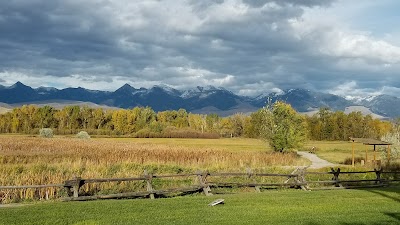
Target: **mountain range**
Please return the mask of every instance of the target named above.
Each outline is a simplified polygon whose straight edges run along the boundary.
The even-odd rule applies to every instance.
[[[197,113],[216,113],[222,116],[230,115],[239,112],[246,113],[253,112],[266,105],[267,102],[273,102],[277,100],[282,100],[292,105],[297,111],[307,113],[314,112],[321,107],[327,107],[332,110],[353,111],[355,110],[364,112],[366,114],[372,114],[378,118],[395,118],[400,116],[400,99],[394,96],[382,95],[363,99],[363,100],[352,101],[336,95],[302,89],[292,89],[286,90],[280,93],[271,93],[267,89],[264,94],[254,97],[244,96],[238,95],[224,88],[211,86],[201,87],[185,90],[178,90],[165,85],[159,85],[148,88],[141,88],[137,89],[127,84],[113,92],[107,91],[89,90],[81,87],[60,89],[49,87],[33,88],[18,82],[13,85],[8,87],[0,85],[0,103],[0,107],[7,108],[17,107],[26,104],[33,104],[42,105],[51,103],[63,105],[68,104],[91,104],[91,106],[120,108],[132,108],[138,106],[148,106],[152,108],[156,111],[173,110],[183,108],[190,112]]]

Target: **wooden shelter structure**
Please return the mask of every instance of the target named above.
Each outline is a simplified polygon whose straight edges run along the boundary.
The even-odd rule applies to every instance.
[[[364,144],[365,148],[365,160],[367,163],[368,157],[367,146],[370,145],[374,146],[373,149],[374,153],[373,160],[375,164],[376,162],[376,146],[387,146],[387,157],[388,163],[390,160],[390,145],[392,145],[391,143],[378,140],[374,139],[366,138],[354,138],[350,137],[350,139],[352,142],[352,165],[354,168],[355,160],[355,153],[354,144],[355,142]]]

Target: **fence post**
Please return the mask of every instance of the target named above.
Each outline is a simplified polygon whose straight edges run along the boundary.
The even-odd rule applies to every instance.
[[[331,167],[331,171],[334,177],[333,176],[332,180],[337,182],[335,182],[335,187],[343,187],[341,183],[339,183],[340,168],[338,168],[336,172],[333,167],[332,169]]]
[[[297,173],[300,168],[298,167],[293,171],[292,171],[290,175],[292,175],[297,174]],[[285,183],[284,184],[290,183],[289,182],[293,177],[292,176],[288,176],[287,180],[283,182]],[[296,183],[296,180],[295,181]]]
[[[252,170],[250,169],[252,168],[247,168],[248,178],[252,178],[253,174]],[[254,187],[256,191],[257,192],[261,192],[260,187],[256,185]],[[258,183],[257,182],[254,178],[252,179],[254,183]]]
[[[197,171],[197,175],[199,183],[202,188],[204,193],[206,196],[210,196],[212,195],[211,190],[211,188],[207,185],[206,184],[206,177],[208,176],[208,172],[207,171],[203,173],[200,172],[202,171]]]
[[[300,187],[301,189],[306,191],[310,189],[309,188],[307,184],[307,182],[305,178],[306,169],[308,168],[304,168],[300,169],[300,167],[297,174],[297,177],[295,179],[296,182],[300,183]]]
[[[374,170],[376,174],[376,180],[378,181],[375,181],[375,184],[380,184],[381,182],[381,178],[382,168],[378,170],[376,169],[374,169]]]
[[[153,176],[152,174],[148,174],[147,170],[145,170],[144,173],[145,179],[146,177],[147,187],[147,191],[150,192],[154,191],[153,187],[152,186],[152,180]],[[151,199],[155,199],[155,197],[154,193],[150,193],[150,197]]]
[[[69,197],[75,197],[73,198],[79,197],[79,191],[80,187],[84,184],[84,179],[83,181],[81,177],[76,177],[75,175],[74,179],[65,181],[64,184],[64,188],[68,189],[67,190],[67,193]]]
[[[75,198],[79,197],[79,191],[80,187],[84,184],[84,179],[83,181],[81,177],[74,177],[74,179],[65,181],[64,186],[67,190],[68,197],[69,196],[73,196]]]

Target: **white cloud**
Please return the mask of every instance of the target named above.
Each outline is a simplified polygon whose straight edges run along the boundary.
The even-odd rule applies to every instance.
[[[354,81],[349,81],[341,84],[329,91],[329,93],[337,95],[344,97],[349,100],[360,100],[369,99],[376,96],[385,94],[388,95],[396,96],[400,96],[400,88],[389,86],[383,86],[380,88],[364,88],[359,86],[356,81],[352,80]]]
[[[325,40],[326,42],[324,46],[321,46],[320,51],[324,54],[340,58],[351,58],[362,59],[369,62],[380,64],[396,64],[400,63],[400,47],[395,46],[390,44],[385,41],[379,40],[375,40],[365,35],[359,34],[351,34],[339,31],[333,31],[325,34]]]

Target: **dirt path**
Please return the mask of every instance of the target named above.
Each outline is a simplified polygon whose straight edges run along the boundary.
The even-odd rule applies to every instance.
[[[300,151],[296,152],[301,156],[311,161],[313,163],[307,168],[313,169],[317,169],[327,167],[332,167],[336,165],[325,160],[320,158],[316,155],[311,153]]]

